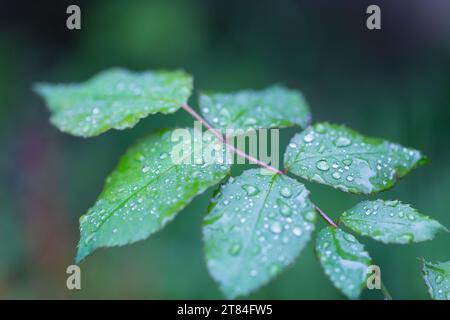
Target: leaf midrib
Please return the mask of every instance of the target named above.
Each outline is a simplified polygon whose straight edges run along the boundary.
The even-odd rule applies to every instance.
[[[105,219],[103,219],[96,229],[93,231],[89,233],[91,234],[96,233],[103,225],[106,221],[110,219],[111,216],[133,197],[140,193],[143,189],[147,188],[150,184],[157,181],[172,169],[178,166],[179,165],[172,165],[162,172],[156,177],[152,179],[146,183],[140,188],[131,194],[121,202],[113,209],[110,212]],[[185,160],[187,156],[181,159]],[[193,155],[190,152],[189,156]]]
[[[243,260],[244,262],[244,257],[248,257],[248,251],[247,253],[248,248],[252,241],[254,237],[255,231],[259,221],[260,221],[261,215],[264,209],[264,205],[266,202],[272,190],[274,184],[274,180],[278,177],[275,174],[270,182],[270,186],[261,204],[260,208],[252,226],[251,230],[250,235],[244,246],[238,262],[238,263],[234,265],[239,267],[237,268],[233,268],[239,270],[242,268]],[[241,273],[238,273],[237,282],[239,283],[241,277]]]

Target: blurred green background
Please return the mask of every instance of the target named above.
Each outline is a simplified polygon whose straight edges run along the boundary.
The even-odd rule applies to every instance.
[[[30,90],[35,81],[66,82],[82,81],[108,67],[119,66],[137,70],[168,68],[183,68],[195,76],[196,90],[206,89],[228,91],[280,83],[302,90],[311,106],[314,121],[327,120],[348,125],[367,135],[380,136],[423,151],[431,160],[429,164],[416,170],[393,189],[376,197],[406,201],[450,228],[449,198],[450,194],[450,4],[447,0],[347,1],[200,1],[46,1],[0,1],[0,298],[148,298],[203,299],[222,298],[217,286],[209,276],[202,257],[201,224],[212,189],[197,198],[166,228],[149,239],[126,247],[101,250],[82,263],[82,290],[74,292],[66,289],[66,267],[73,263],[78,237],[78,219],[94,202],[108,173],[113,169],[120,155],[138,138],[161,127],[192,124],[191,119],[181,111],[169,116],[150,116],[131,130],[108,132],[96,138],[80,139],[59,132],[48,123],[49,115],[42,100]],[[381,269],[383,279],[395,299],[425,299],[429,296],[421,277],[418,257],[440,261],[450,260],[449,235],[439,235],[435,240],[409,246],[385,245],[360,237]],[[327,280],[313,254],[311,242],[293,265],[274,281],[255,293],[249,298],[302,299],[343,299],[342,295]],[[340,213],[366,197],[348,195],[324,186],[308,184],[314,201],[336,219]],[[65,28],[67,5],[75,3],[82,8],[82,30],[70,31]],[[366,9],[369,4],[379,4],[382,12],[382,31],[369,31],[366,27]],[[283,148],[298,128],[282,130]],[[383,296],[377,290],[365,290],[364,299],[379,299]],[[197,106],[195,94],[190,103]],[[320,220],[318,228],[326,225]]]

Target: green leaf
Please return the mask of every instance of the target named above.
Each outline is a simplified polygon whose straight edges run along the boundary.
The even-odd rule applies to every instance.
[[[447,262],[437,263],[428,262],[422,259],[423,267],[422,271],[424,279],[429,291],[431,297],[436,300],[450,300],[450,261]]]
[[[316,253],[323,268],[326,274],[330,279],[336,288],[337,288],[350,299],[357,299],[365,286],[368,275],[368,268],[372,263],[369,254],[364,250],[364,246],[356,240],[354,236],[343,231],[332,227],[326,227],[319,232],[317,236],[316,247]]]
[[[431,240],[439,231],[449,231],[438,222],[422,214],[407,204],[403,204],[397,200],[391,201],[376,200],[374,201],[364,201],[342,214],[341,221],[348,227],[359,234],[371,237],[376,240],[386,243],[391,243],[404,244]]]
[[[305,128],[309,123],[311,117],[307,103],[300,92],[295,90],[290,90],[281,86],[275,85],[259,91],[250,90],[246,90],[233,93],[209,93],[200,95],[200,104],[201,112],[208,122],[224,133],[226,129],[242,129],[245,131],[251,128],[255,129],[264,128],[275,128],[288,127],[298,125]]]
[[[401,145],[378,139],[368,138],[344,126],[323,123],[319,123],[294,136],[286,150],[284,159],[286,168],[293,173],[308,180],[331,186],[345,192],[369,194],[391,188],[398,179],[404,176],[410,171],[427,161],[419,151],[402,147]]]
[[[112,128],[121,130],[132,127],[141,119],[158,112],[166,114],[175,112],[183,104],[187,102],[192,90],[192,77],[182,71],[151,71],[136,73],[121,69],[112,69],[100,73],[84,83],[78,84],[37,84],[34,90],[45,99],[51,112],[51,122],[62,131],[81,137],[89,137],[98,135]]]
[[[241,176],[235,179],[231,178],[220,190],[212,202],[209,214],[205,217],[203,231],[205,247],[205,255],[210,273],[219,284],[222,291],[229,298],[245,295],[261,286],[274,277],[296,258],[309,239],[317,216],[308,197],[309,193],[302,184],[286,176],[280,175],[263,175],[259,169],[246,170]]]
[[[192,148],[180,154],[180,159],[191,163],[174,162],[175,147],[187,145],[184,140],[181,144],[172,142],[174,131],[163,131],[149,136],[136,144],[121,159],[117,167],[107,179],[103,190],[93,207],[80,220],[81,239],[78,246],[77,263],[96,249],[102,247],[120,246],[142,240],[162,228],[197,195],[202,193],[209,187],[218,183],[229,173],[229,165],[211,162],[199,163],[202,153],[193,160]],[[208,143],[204,134],[204,141],[203,156],[206,156]],[[191,135],[191,139],[196,136],[193,130],[179,129]]]

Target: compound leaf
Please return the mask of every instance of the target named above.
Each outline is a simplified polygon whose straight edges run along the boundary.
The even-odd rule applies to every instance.
[[[368,253],[364,250],[364,246],[356,240],[354,236],[336,228],[330,227],[326,227],[317,234],[316,247],[316,253],[321,264],[326,274],[330,279],[336,288],[337,288],[350,299],[357,299],[365,285],[368,275],[368,268],[371,264],[371,259]]]
[[[426,161],[419,151],[402,147],[401,145],[378,139],[366,137],[344,126],[323,123],[319,123],[294,136],[286,150],[284,159],[286,168],[293,173],[303,178],[333,187],[346,192],[369,194],[391,188],[398,179],[404,176],[410,171]]]
[[[207,141],[202,153],[193,160],[194,151],[187,142],[195,136],[194,130],[182,129],[185,136],[181,142],[175,145],[173,131],[165,131],[150,135],[128,150],[121,159],[117,167],[107,179],[103,190],[95,204],[85,215],[80,218],[80,230],[81,236],[76,260],[79,262],[96,249],[102,247],[120,246],[141,240],[164,227],[182,209],[197,195],[203,192],[209,187],[220,182],[229,173],[229,165],[216,163],[212,161],[201,163],[202,157],[206,159],[207,146],[214,142]],[[225,152],[223,148],[216,152]]]
[[[364,235],[385,243],[390,243],[405,244],[415,242],[419,242],[433,239],[436,234],[441,231],[447,231],[447,229],[438,222],[422,214],[407,204],[403,204],[396,200],[392,201],[377,200],[373,201],[363,201],[351,209],[343,213],[340,220],[348,227],[359,234]]]
[[[89,137],[98,135],[110,129],[123,129],[132,127],[141,119],[158,112],[166,114],[175,112],[182,104],[186,103],[191,93],[193,84],[192,77],[182,71],[149,71],[138,73],[132,72],[122,69],[112,69],[100,73],[84,83],[78,84],[37,84],[34,90],[45,99],[51,112],[51,122],[62,131],[76,136]]]
[[[225,129],[241,129],[245,131],[251,128],[255,129],[264,128],[275,128],[288,127],[298,125],[305,128],[309,123],[311,117],[308,105],[300,92],[295,90],[290,90],[284,87],[278,85],[274,85],[262,90],[257,91],[253,90],[247,90],[231,93],[209,93],[200,95],[200,106],[203,116],[215,127],[225,133]]]
[[[437,263],[428,262],[422,259],[423,266],[422,270],[424,279],[429,291],[431,297],[436,300],[450,300],[450,261],[447,262]]]
[[[312,204],[308,197],[309,193],[302,184],[286,176],[280,175],[264,175],[258,169],[246,170],[240,177],[232,178],[227,183],[223,185],[216,196],[212,201],[209,212],[204,221],[203,232],[207,265],[212,276],[220,285],[221,289],[227,297],[231,298],[247,294],[263,285],[275,276],[296,258],[309,239],[316,219],[316,215]]]

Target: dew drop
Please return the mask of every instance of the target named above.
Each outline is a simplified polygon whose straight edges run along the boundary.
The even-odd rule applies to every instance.
[[[300,228],[298,227],[296,227],[292,229],[292,233],[296,236],[298,237],[301,236],[302,232]]]
[[[168,153],[166,152],[162,152],[164,153],[161,153],[159,158],[162,160],[168,157]]]
[[[335,171],[332,175],[333,178],[336,179],[340,179],[341,177],[340,173],[336,172]]]
[[[342,161],[344,165],[349,166],[352,164],[353,160],[349,158],[347,159],[345,159]]]
[[[314,135],[311,133],[307,133],[309,134],[306,134],[303,138],[304,141],[308,143],[313,141],[314,139]]]
[[[259,193],[259,189],[256,187],[251,185],[245,184],[247,185],[243,185],[242,187],[246,192],[248,196],[254,196],[258,194]]]
[[[352,140],[347,137],[343,136],[340,137],[338,137],[334,142],[335,146],[340,147],[345,147],[350,145]]]
[[[321,124],[317,124],[315,127],[315,131],[321,134],[322,134],[326,132],[326,128],[325,125]]]
[[[344,234],[344,239],[348,241],[348,242],[355,243],[356,241],[355,237],[353,235],[349,234],[345,233],[347,234]]]
[[[385,201],[385,204],[388,206],[394,207],[398,205],[397,204],[400,202],[397,200],[387,200],[389,201]]]
[[[280,191],[280,193],[283,197],[288,198],[289,198],[293,195],[292,194],[291,190],[287,187],[283,187]]]
[[[280,273],[281,269],[280,266],[276,265],[271,265],[273,266],[270,266],[269,270],[269,274],[272,276],[274,276]]]
[[[330,170],[329,169],[330,167],[327,161],[325,160],[319,160],[316,164],[316,166],[319,170],[324,171]]]
[[[280,222],[276,221],[273,223],[272,224],[270,228],[273,233],[278,234],[282,232],[282,226]]]
[[[236,256],[240,251],[241,249],[241,245],[237,243],[234,244],[230,247],[229,252],[232,256]]]
[[[311,222],[315,221],[316,217],[316,213],[313,211],[309,211],[307,212],[306,212],[304,216],[306,220]]]
[[[292,210],[288,205],[284,204],[283,204],[281,205],[280,206],[280,213],[284,216],[291,216],[292,214]]]

